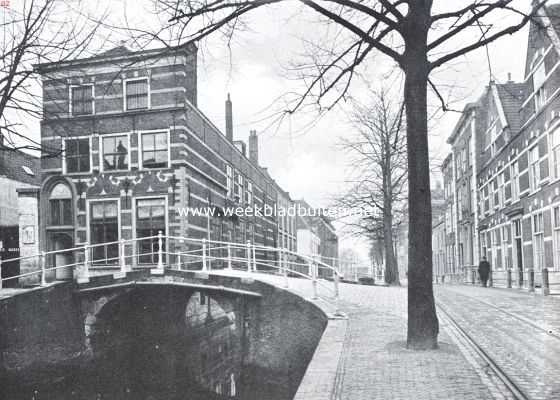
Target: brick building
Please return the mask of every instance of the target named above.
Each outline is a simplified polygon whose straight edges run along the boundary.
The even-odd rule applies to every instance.
[[[42,75],[44,110],[41,131],[42,145],[52,151],[59,151],[61,156],[42,160],[41,202],[43,250],[50,250],[157,235],[161,230],[164,234],[244,243],[248,240],[257,244],[272,246],[277,245],[277,222],[274,216],[268,217],[258,215],[228,219],[218,210],[230,206],[275,206],[277,199],[276,186],[266,171],[258,166],[258,140],[255,131],[250,134],[248,155],[244,143],[234,143],[232,103],[228,95],[226,102],[226,131],[223,135],[197,107],[197,49],[193,44],[174,49],[158,49],[133,52],[122,46],[90,58],[37,65],[36,70]],[[154,264],[157,239],[139,241],[138,246],[126,245],[125,256],[131,265]],[[102,266],[117,264],[120,250],[116,244],[95,248],[92,255],[94,264]],[[178,210],[198,207],[209,208],[215,211],[214,215],[180,215]]]
[[[536,270],[538,283],[541,269],[560,270],[560,69],[560,25],[551,22],[550,15],[560,15],[560,5],[551,5],[540,11],[540,21],[546,29],[533,22],[529,30],[524,81],[520,83],[509,82],[502,84],[491,82],[477,102],[466,108],[457,126],[472,119],[470,137],[474,141],[472,148],[476,154],[468,158],[477,164],[471,167],[476,173],[476,190],[470,203],[472,220],[468,219],[475,227],[470,239],[474,244],[473,260],[475,265],[480,256],[485,255],[491,263],[495,280],[505,280],[505,271],[512,268],[514,281],[526,282],[528,270]],[[456,203],[459,192],[457,185],[465,176],[456,169],[453,174],[444,173],[447,185],[451,181]],[[456,168],[460,146],[455,145],[460,139],[456,129],[450,138]],[[465,217],[457,213],[451,222],[460,227]],[[458,267],[462,268],[468,264],[465,258],[457,257]]]
[[[0,259],[8,259],[38,253],[38,194],[40,182],[40,159],[29,154],[16,150],[5,148],[1,134],[0,137],[0,185],[1,189],[0,194]],[[26,260],[21,266],[19,262],[4,263],[2,267],[2,277],[6,278],[26,271]],[[3,282],[3,286],[13,286],[17,283],[15,279]]]

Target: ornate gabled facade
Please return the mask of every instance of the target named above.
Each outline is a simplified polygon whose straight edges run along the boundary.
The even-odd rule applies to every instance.
[[[41,232],[43,250],[50,250],[152,236],[160,231],[168,235],[259,244],[269,246],[277,246],[277,221],[275,216],[253,215],[236,218],[226,217],[220,210],[225,207],[275,207],[277,200],[277,186],[258,163],[258,140],[255,132],[251,132],[249,151],[233,141],[232,104],[228,94],[226,105],[226,134],[221,133],[197,107],[196,46],[189,45],[175,49],[161,49],[132,52],[123,47],[90,58],[37,65],[36,70],[42,75],[44,110],[41,131],[42,145],[58,156],[42,159],[41,208],[42,213]],[[128,264],[153,264],[156,240],[142,240],[137,246],[127,245],[124,254]],[[104,266],[118,264],[120,249],[116,244],[95,248],[92,257],[94,264]],[[197,208],[215,211],[196,215],[184,211]]]

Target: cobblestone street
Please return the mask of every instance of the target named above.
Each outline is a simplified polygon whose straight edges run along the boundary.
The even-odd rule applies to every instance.
[[[560,385],[557,378],[557,372],[560,367],[560,301],[555,298],[532,295],[511,290],[475,287],[453,286],[437,286],[436,291],[436,299],[484,350],[488,353],[525,393],[534,399],[560,399]]]
[[[333,398],[348,400],[385,399],[500,399],[505,398],[489,383],[485,369],[466,357],[464,351],[448,333],[444,323],[440,322],[439,350],[431,351],[410,351],[405,348],[407,323],[406,315],[407,299],[407,288],[341,284],[339,309],[349,317],[340,355],[334,350],[339,344],[334,340],[330,344],[328,334],[324,336],[325,343],[317,349],[316,356],[327,362],[329,357],[341,357],[338,361],[337,382]],[[308,385],[304,382],[296,399],[311,400],[325,398],[325,385],[318,382],[316,378]],[[309,298],[312,292],[310,282],[299,279],[290,279],[289,289]],[[322,369],[325,363],[311,364],[307,374],[314,374],[313,368]]]

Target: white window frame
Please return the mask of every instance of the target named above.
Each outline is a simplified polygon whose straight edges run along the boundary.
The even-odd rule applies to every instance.
[[[92,135],[83,135],[81,136],[77,136],[67,137],[62,140],[62,171],[64,175],[76,175],[91,174],[93,170],[93,160],[92,139]],[[90,163],[89,167],[89,171],[77,172],[68,172],[66,162],[66,141],[71,140],[77,140],[80,139],[88,139],[89,143],[89,159]]]
[[[504,206],[505,202],[505,178],[503,170],[502,172],[498,174],[497,178],[498,192],[498,198],[499,206],[500,208]]]
[[[560,179],[560,126],[553,131],[549,135],[549,144],[550,174],[549,174],[552,178],[552,180]]]
[[[144,170],[143,159],[143,134],[163,133],[167,133],[167,140],[168,162],[168,166],[163,168],[149,168],[145,170],[162,170],[171,168],[171,152],[170,129],[155,129],[153,130],[146,130],[138,131],[138,160],[139,170]]]
[[[551,220],[553,243],[554,253],[553,258],[554,268],[555,272],[560,270],[560,204],[551,208],[551,214],[552,222]],[[555,218],[555,211],[559,212],[558,213],[558,222]]]
[[[529,150],[529,168],[530,190],[532,192],[538,191],[540,180],[540,166],[539,162],[540,162],[538,146],[536,145]]]
[[[226,193],[226,197],[231,198],[233,198],[234,190],[234,170],[231,164],[226,164],[226,188],[227,192]]]
[[[511,164],[510,168],[511,182],[511,193],[512,203],[514,203],[519,200],[520,196],[519,189],[519,165],[517,160],[516,160]]]
[[[82,84],[75,84],[69,85],[69,115],[73,116],[77,116],[77,117],[94,115],[96,114],[95,105],[95,84],[93,83],[86,83]],[[90,114],[81,114],[75,115],[73,114],[72,101],[72,89],[75,88],[83,87],[85,86],[91,86],[92,88],[92,113]]]
[[[145,76],[143,77],[135,77],[131,78],[123,79],[123,111],[136,111],[147,110],[151,109],[151,80],[149,76]],[[147,108],[143,108],[133,109],[129,110],[127,106],[127,99],[126,86],[127,82],[134,81],[139,81],[144,79],[147,83],[148,92],[147,95]]]
[[[535,270],[544,268],[545,257],[544,250],[544,227],[543,212],[539,212],[532,215],[531,216],[532,233],[533,251],[533,257],[534,255],[533,263],[533,267]],[[542,246],[538,246],[539,243]]]
[[[502,263],[502,267],[505,271],[506,270],[512,266],[508,264],[508,247],[511,247],[511,230],[509,231],[509,238],[507,234],[508,232],[508,227],[507,225],[503,225],[501,229],[501,241]],[[511,229],[511,226],[509,228]]]
[[[246,190],[245,188],[247,195],[247,204],[248,206],[252,206],[253,204],[253,183],[248,180],[247,179]]]
[[[128,168],[124,169],[106,170],[110,173],[112,172],[127,171],[131,171],[131,151],[130,140],[131,132],[124,132],[122,133],[115,133],[99,135],[99,146],[98,144],[99,152],[99,167],[101,172],[105,172],[104,163],[104,151],[103,138],[118,136],[126,136],[128,145],[127,147],[128,151]]]
[[[91,229],[90,222],[91,203],[113,201],[111,202],[117,201],[117,206],[118,214],[117,218],[118,228],[118,239],[120,243],[122,230],[121,225],[121,216],[122,212],[121,207],[121,200],[119,196],[114,198],[104,198],[86,199],[86,233],[87,243],[91,243]],[[97,264],[98,267],[103,268],[120,268],[120,259],[119,262],[115,265],[100,266]],[[119,257],[122,257],[121,253],[122,249],[119,243],[118,247],[119,249]]]
[[[132,210],[132,238],[137,239],[137,223],[136,225],[137,217],[137,200],[156,199],[165,199],[165,234],[169,236],[169,201],[168,196],[164,195],[153,195],[151,196],[136,196],[131,199],[133,205]],[[133,247],[133,257],[134,263],[141,265],[149,265],[151,264],[138,263],[137,244],[137,240],[132,247]]]
[[[536,111],[540,110],[546,103],[547,100],[546,95],[546,90],[544,86],[547,80],[547,75],[545,69],[544,57],[534,69],[532,74],[533,78],[533,82],[534,102]],[[535,80],[538,76],[539,81]]]

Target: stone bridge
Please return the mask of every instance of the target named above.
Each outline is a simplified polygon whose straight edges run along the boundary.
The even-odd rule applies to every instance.
[[[30,398],[35,391],[51,395],[70,392],[77,384],[82,391],[100,392],[108,398],[133,398],[141,393],[156,392],[171,398],[178,394],[195,393],[192,398],[212,398],[213,394],[247,399],[290,398],[295,394],[327,322],[327,317],[317,306],[281,288],[250,277],[229,276],[219,271],[214,272],[167,270],[158,276],[147,270],[134,270],[124,274],[93,276],[84,284],[58,282],[0,299],[0,314],[1,386],[7,389],[11,399]]]

